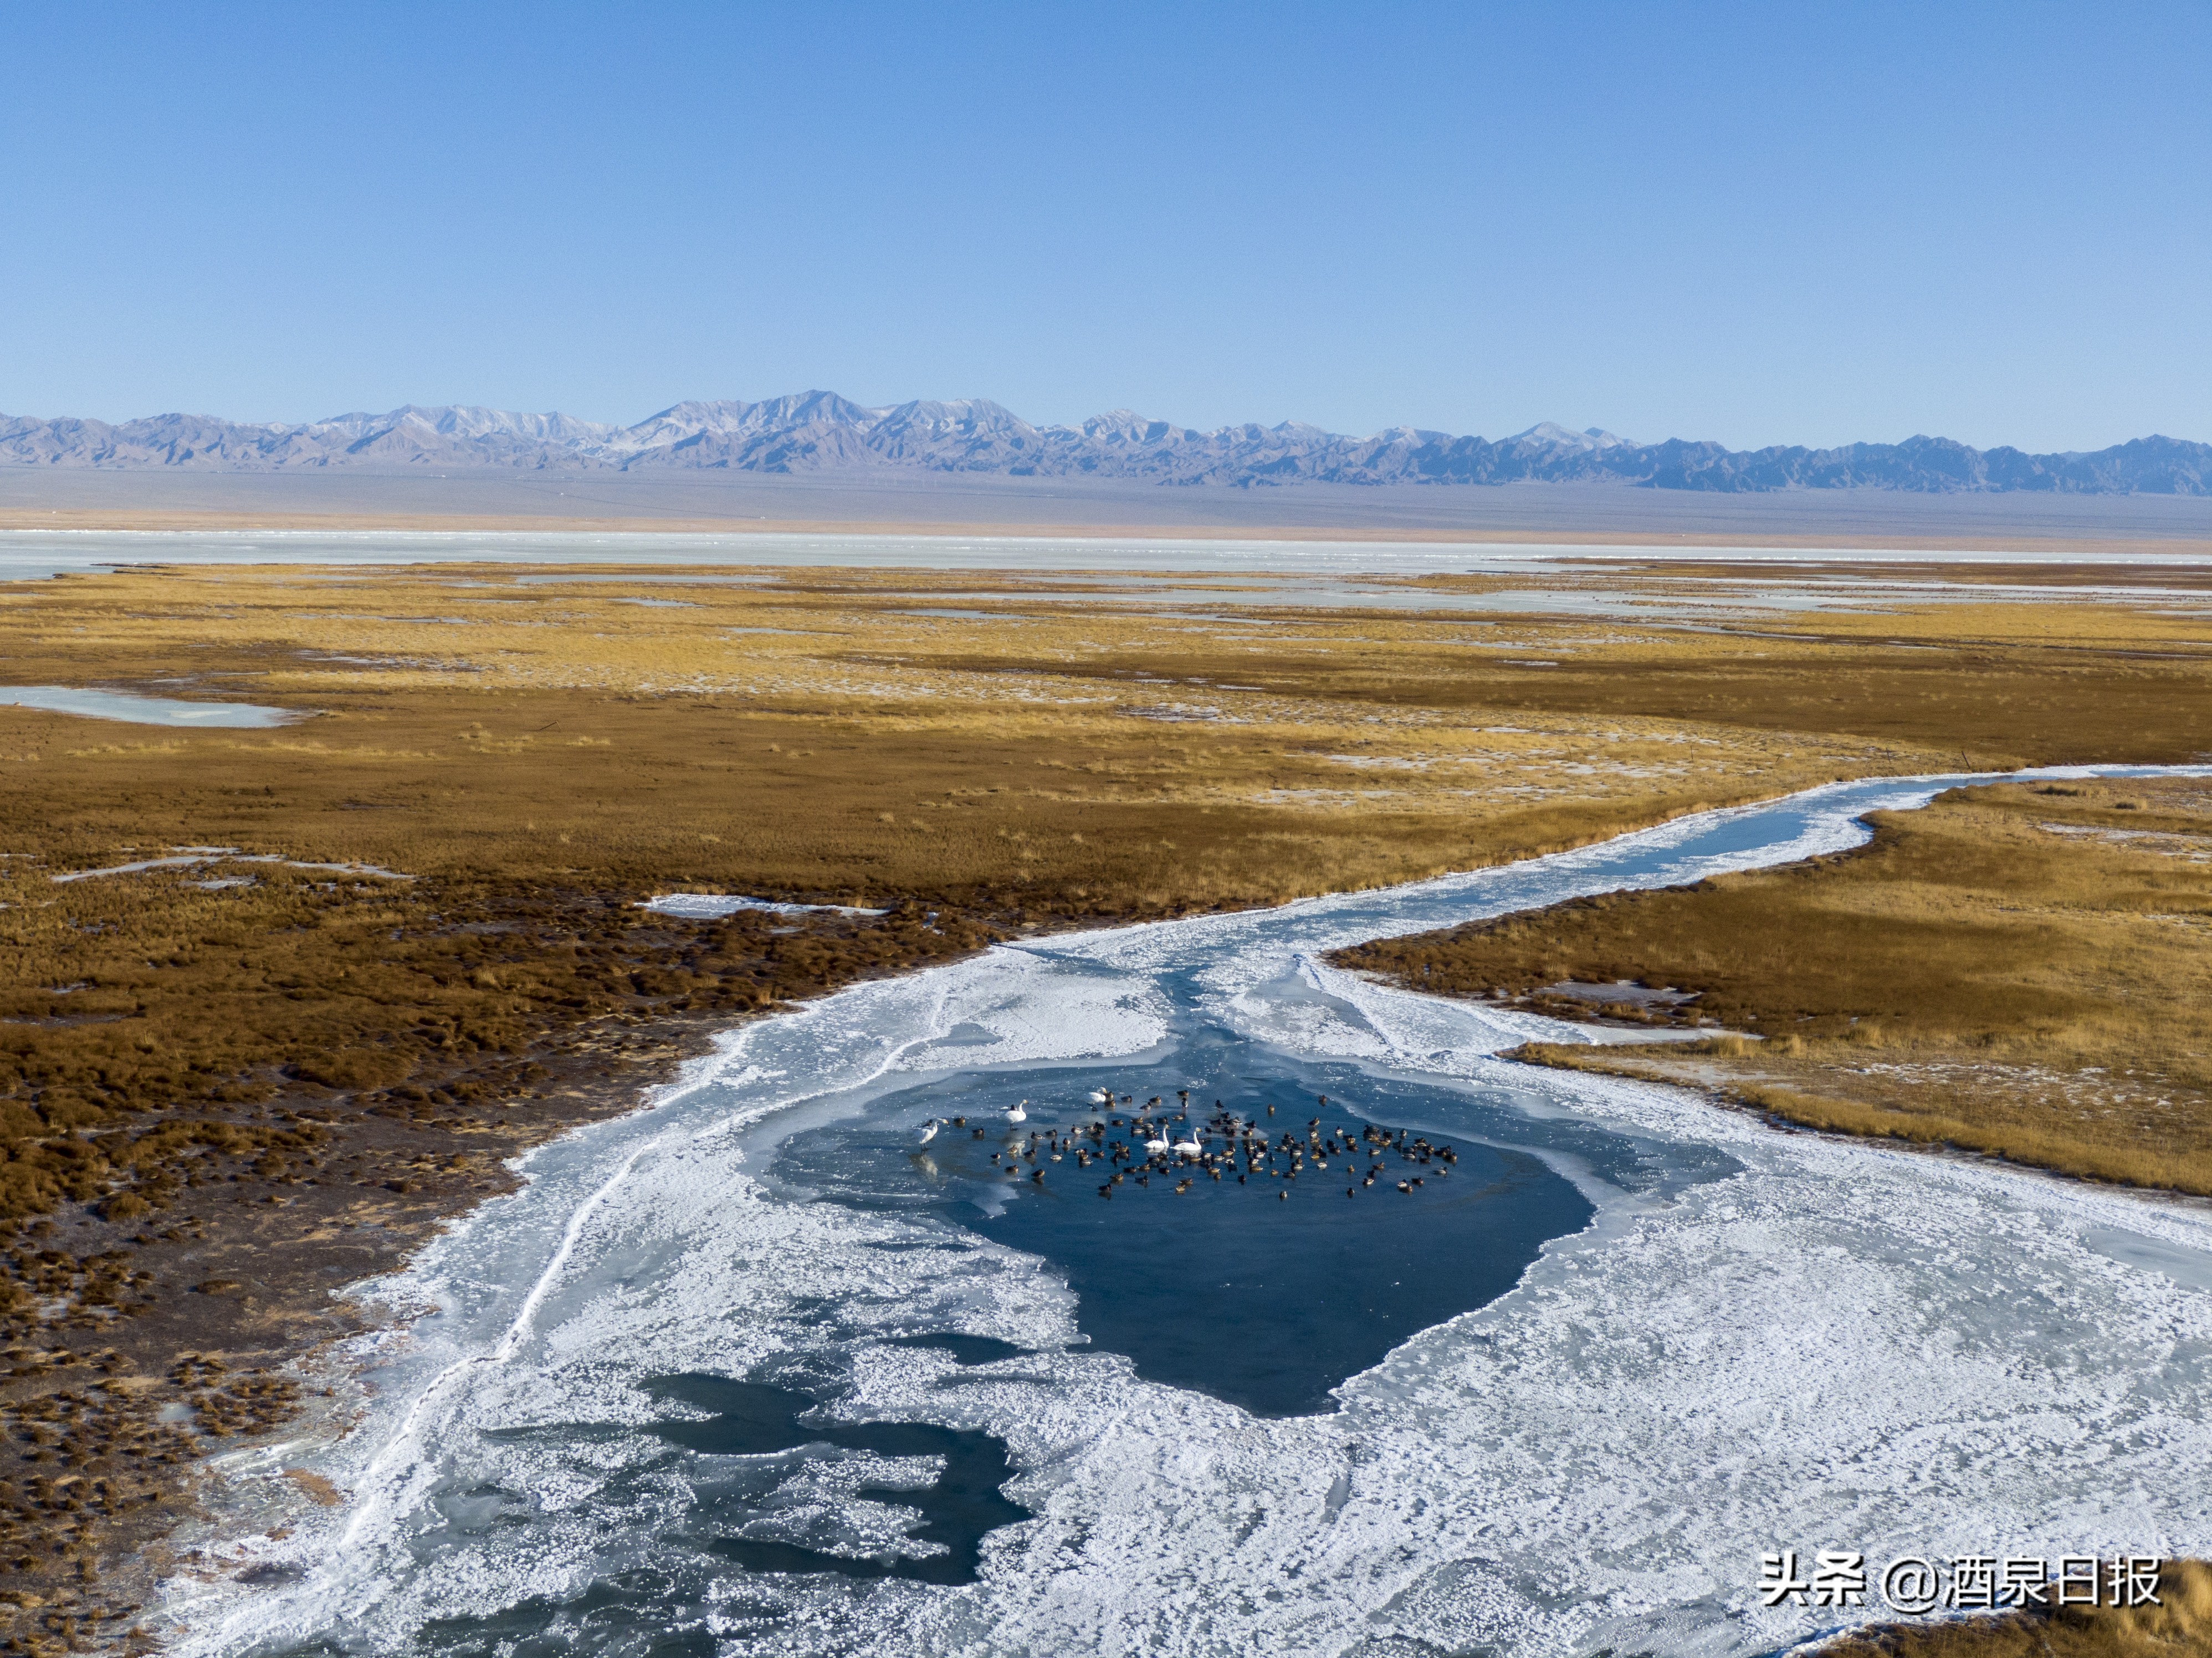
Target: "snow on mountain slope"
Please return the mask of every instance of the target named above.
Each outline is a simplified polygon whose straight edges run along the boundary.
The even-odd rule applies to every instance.
[[[301,425],[239,423],[204,416],[167,414],[112,425],[94,420],[0,416],[0,465],[77,468],[263,471],[304,467],[579,469],[708,469],[791,473],[878,467],[1015,476],[1080,476],[1244,487],[1302,481],[1370,484],[1584,481],[1724,492],[1869,487],[1937,493],[2028,491],[2212,495],[2212,446],[2153,435],[2092,453],[2031,455],[2006,446],[1983,452],[1950,440],[1917,436],[1900,443],[1734,452],[1711,442],[1638,444],[1595,427],[1577,431],[1546,421],[1498,441],[1401,426],[1358,438],[1293,422],[1197,430],[1119,409],[1074,426],[1035,426],[991,399],[918,400],[873,409],[819,389],[762,400],[684,401],[629,426],[459,404],[349,413]]]

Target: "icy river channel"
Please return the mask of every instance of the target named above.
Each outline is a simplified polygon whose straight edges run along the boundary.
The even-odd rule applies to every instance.
[[[1864,840],[1863,811],[1916,807],[1964,776],[1843,783],[1519,865],[1273,909],[1041,939],[836,996],[736,1030],[645,1109],[539,1149],[519,1193],[488,1204],[371,1293],[404,1316],[345,1355],[332,1385],[359,1399],[349,1432],[239,1455],[220,1467],[238,1531],[167,1586],[167,1633],[183,1654],[1585,1655],[1762,1655],[1880,1612],[1759,1604],[1759,1554],[2106,1556],[2212,1552],[2212,1212],[1961,1158],[1778,1131],[1680,1091],[1515,1066],[1493,1055],[1530,1035],[1583,1040],[1589,1030],[1383,987],[1326,966],[1331,949],[1623,887],[1653,887],[1844,849]],[[1191,1090],[1190,1128],[1221,1108],[1271,1137],[1311,1135],[1302,1174],[1115,1186],[1071,1131],[1130,1110],[1089,1102],[1101,1086],[1136,1101]],[[270,1520],[289,1469],[321,1476],[347,1500]]]

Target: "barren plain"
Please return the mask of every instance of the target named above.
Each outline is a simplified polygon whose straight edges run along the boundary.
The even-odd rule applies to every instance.
[[[1284,604],[1277,584],[1241,577],[502,566],[137,570],[17,585],[0,593],[0,678],[268,705],[303,717],[270,730],[192,730],[1,708],[1,1124],[9,1337],[0,1492],[7,1650],[114,1642],[129,1628],[210,1454],[267,1430],[300,1407],[292,1358],[369,1316],[333,1292],[388,1266],[441,1219],[504,1187],[510,1154],[592,1116],[625,1110],[709,1030],[751,1011],[1043,929],[1256,905],[1496,863],[1842,776],[2090,762],[2194,762],[2212,752],[2211,580],[2173,567],[1842,567],[1585,568],[1530,604],[1505,577],[1367,580],[1338,604]],[[2146,1028],[2082,1004],[2087,968],[2023,989],[2002,1032],[1944,1024],[1939,1059],[1909,1010],[1875,1009],[1893,1045],[1845,1036],[1850,999],[1715,981],[1705,1006],[1809,1024],[1792,1066],[1879,1054],[1886,1090],[1820,1126],[1886,1133],[1915,1111],[1929,1137],[2091,1174],[2205,1190],[2198,1055],[2161,1057],[2163,1099],[2087,1112],[2077,1091],[1978,1086],[2013,1116],[1927,1102],[1960,1063],[2074,1076]],[[1980,880],[1935,927],[2015,902],[2027,874],[2068,893],[2069,963],[2168,948],[2179,997],[2201,978],[2198,798],[2178,786],[1960,800],[1832,867],[1735,878],[1811,890],[1916,853]],[[1442,988],[1534,990],[1563,979],[1636,977],[1565,933],[1505,970],[1486,957]],[[837,907],[689,921],[638,907],[677,891]],[[2101,1163],[2024,1150],[2069,1110],[2063,1129]],[[2109,902],[2109,859],[2156,902]],[[1694,963],[1639,970],[1687,985]]]

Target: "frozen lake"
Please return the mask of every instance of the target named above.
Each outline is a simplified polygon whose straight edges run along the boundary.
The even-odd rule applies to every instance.
[[[230,1460],[225,1573],[173,1582],[164,1610],[180,1653],[1345,1654],[1761,1655],[1863,1613],[1759,1605],[1759,1553],[2164,1555],[2212,1549],[2212,1226],[2207,1209],[2040,1177],[1996,1164],[1775,1131],[1677,1091],[1509,1065],[1492,1055],[1529,1035],[1589,1032],[1367,984],[1322,962],[1330,949],[1623,886],[1665,885],[1855,845],[1864,811],[1920,805],[1955,777],[1841,784],[1517,865],[1262,911],[1042,939],[840,995],[736,1030],[650,1108],[533,1153],[529,1187],[461,1222],[381,1292],[415,1316],[356,1352],[374,1387],[343,1441],[256,1448]],[[1102,1198],[1100,1169],[1030,1158],[1030,1134],[1120,1116],[1190,1088],[1194,1111],[1308,1134],[1305,1167],[1177,1195],[1160,1184]],[[350,1498],[265,1536],[292,1467],[325,1476]],[[1425,1142],[1457,1155],[1447,1177],[1399,1152]]]
[[[48,685],[45,686],[0,686],[0,704],[121,722],[173,726],[228,729],[261,729],[290,724],[313,716],[302,712],[242,703],[186,701],[122,692]]]

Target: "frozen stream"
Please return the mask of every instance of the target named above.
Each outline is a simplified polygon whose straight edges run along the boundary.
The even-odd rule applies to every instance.
[[[1329,949],[1623,886],[1655,886],[1841,849],[1863,839],[1860,812],[1918,805],[1959,777],[1842,784],[1522,865],[1265,911],[1045,939],[839,995],[738,1031],[651,1108],[533,1153],[526,1190],[484,1206],[384,1290],[419,1317],[360,1351],[374,1388],[344,1440],[255,1450],[225,1465],[246,1540],[214,1551],[221,1570],[173,1582],[166,1606],[181,1653],[720,1654],[1763,1655],[1852,1616],[1757,1603],[1759,1553],[1838,1547],[1869,1556],[2212,1552],[2212,1213],[1978,1163],[1776,1132],[1676,1091],[1505,1065],[1489,1056],[1530,1035],[1589,1033],[1373,986],[1321,964]],[[1322,1412],[1258,1413],[1166,1379],[1285,1319],[1367,1316],[1359,1267],[1335,1256],[1364,1202],[1314,1189],[1265,1206],[1270,1225],[1312,1214],[1314,1246],[1273,1249],[1282,1278],[1196,1311],[1216,1245],[1143,1230],[1176,1200],[1083,1198],[1073,1220],[1132,1230],[1017,1248],[1004,1230],[1042,1190],[966,1199],[911,1148],[923,1121],[1028,1094],[1040,1121],[1069,1121],[1102,1082],[1127,1092],[1305,1103],[1325,1091],[1378,1122],[1480,1152],[1528,1203],[1487,1242],[1439,1236],[1431,1266],[1439,1321],[1387,1333]],[[307,1467],[350,1495],[260,1537],[285,1469]]]

